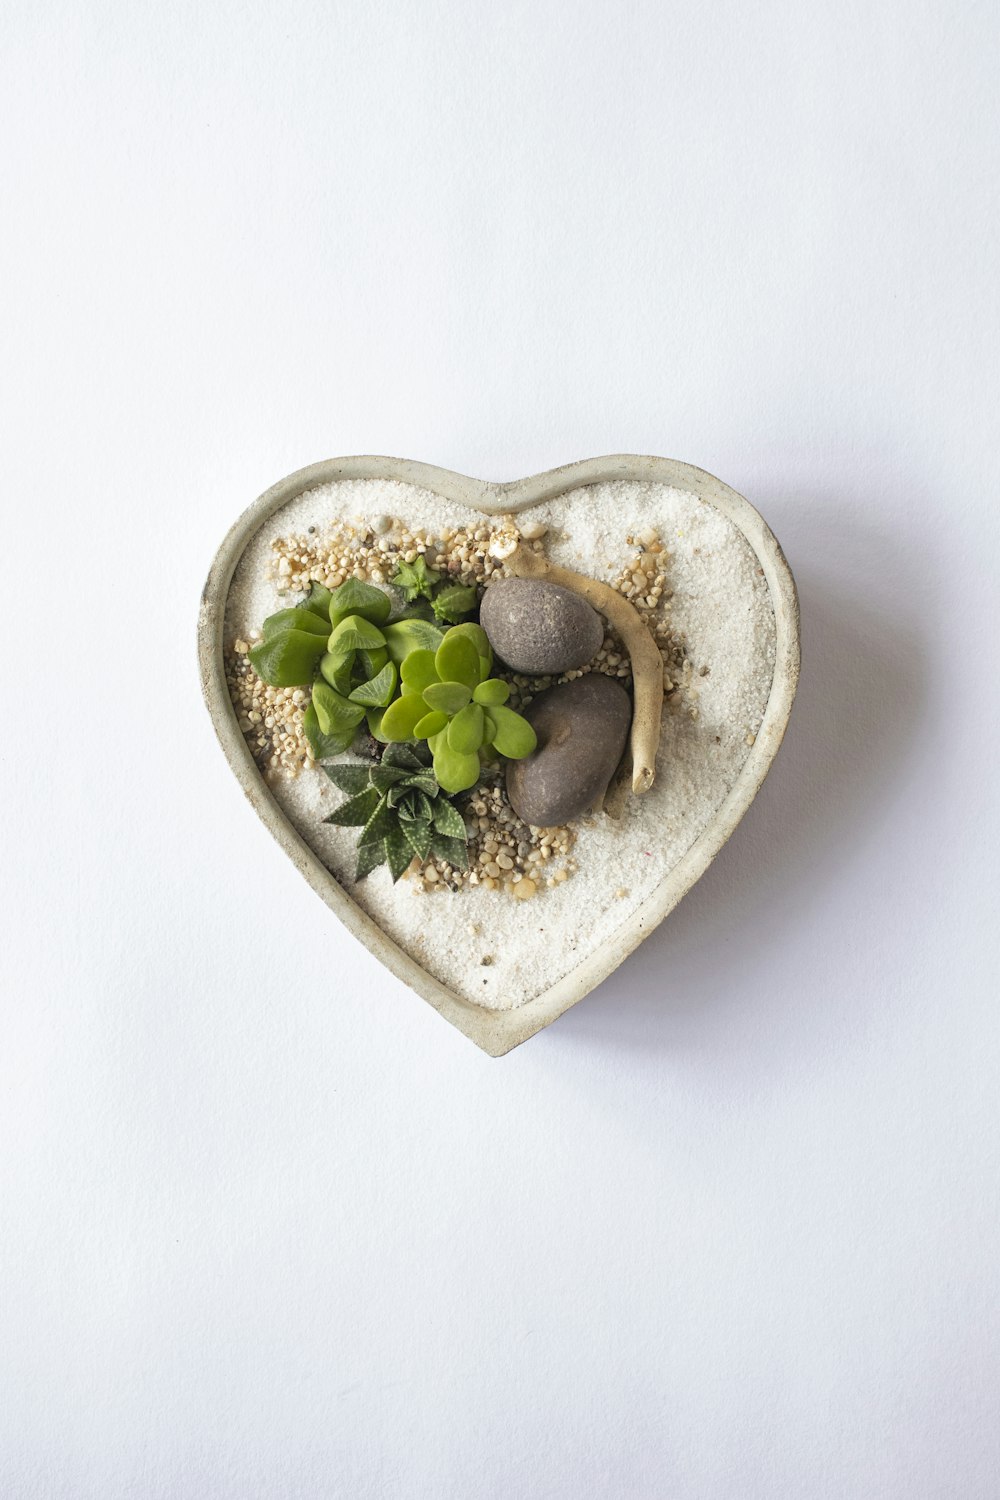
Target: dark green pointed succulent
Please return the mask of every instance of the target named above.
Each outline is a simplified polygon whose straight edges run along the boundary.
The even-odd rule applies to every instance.
[[[349,799],[323,821],[334,825],[360,828],[355,880],[361,880],[380,864],[387,864],[394,882],[398,880],[415,856],[422,862],[433,856],[458,868],[467,869],[466,829],[462,815],[444,793],[420,747],[390,743],[379,764],[341,763],[323,767],[331,780]]]
[[[427,741],[433,755],[434,774],[443,790],[453,794],[473,787],[480,777],[480,751],[495,750],[509,759],[521,759],[535,750],[536,736],[528,721],[505,705],[510,689],[504,681],[489,677],[493,654],[485,633],[477,624],[467,623],[448,630],[436,651],[421,648],[410,653],[400,667],[402,694],[384,711],[380,730],[386,738],[401,741]]]

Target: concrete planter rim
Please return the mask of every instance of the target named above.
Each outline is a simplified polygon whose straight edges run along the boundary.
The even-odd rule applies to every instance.
[[[794,580],[778,542],[754,506],[726,484],[691,464],[654,456],[616,455],[587,459],[505,484],[483,481],[425,463],[389,457],[363,456],[329,459],[298,470],[270,487],[236,521],[218,549],[203,591],[198,624],[198,650],[202,688],[217,736],[234,774],[256,812],[307,881],[356,938],[390,970],[489,1055],[501,1056],[552,1022],[599,984],[656,928],[706,870],[753,802],[781,744],[795,695],[800,667],[799,607]],[[723,513],[743,533],[763,569],[777,623],[775,667],[763,720],[735,783],[704,830],[656,888],[614,934],[538,997],[510,1011],[490,1010],[467,1001],[430,974],[363,912],[286,819],[261,775],[240,730],[225,679],[223,636],[225,607],[235,568],[252,537],[275,512],[308,490],[339,480],[397,479],[488,515],[517,513],[581,487],[618,480],[660,483],[691,492]]]

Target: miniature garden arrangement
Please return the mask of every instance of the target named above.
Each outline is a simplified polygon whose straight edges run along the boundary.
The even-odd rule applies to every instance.
[[[630,480],[586,485],[523,510],[489,514],[396,478],[347,478],[305,487],[247,540],[226,595],[222,639],[226,687],[245,743],[283,816],[362,913],[459,1001],[499,1015],[526,1006],[629,923],[641,929],[643,904],[713,822],[754,748],[775,673],[776,613],[760,560],[742,532],[720,510],[678,486]]]

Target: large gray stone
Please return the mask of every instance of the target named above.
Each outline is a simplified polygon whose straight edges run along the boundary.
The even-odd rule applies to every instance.
[[[585,666],[594,656],[605,638],[602,618],[585,600],[571,590],[544,580],[502,578],[491,583],[485,592],[481,606],[480,621],[497,655],[514,671],[534,675],[558,674]]]
[[[631,697],[619,682],[596,672],[543,691],[530,705],[524,715],[534,727],[539,741],[536,750],[526,758],[508,763],[506,778],[508,798],[516,813],[527,823],[544,827],[561,825],[581,815],[604,794],[624,750],[632,715]]]

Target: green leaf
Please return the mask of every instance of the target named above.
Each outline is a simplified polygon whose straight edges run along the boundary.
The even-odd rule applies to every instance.
[[[475,586],[456,583],[441,587],[432,602],[432,609],[437,620],[455,624],[474,609],[477,601],[477,591]]]
[[[426,649],[436,651],[444,635],[439,628],[423,619],[415,618],[407,618],[385,626],[384,633],[384,641],[391,659],[399,665],[412,652],[419,649]]]
[[[317,581],[312,581],[309,594],[302,607],[306,608],[328,622],[330,606],[333,596],[330,590]]]
[[[395,623],[411,619],[417,619],[427,622],[433,622],[434,618],[430,603],[423,598],[412,602],[406,603],[394,610],[390,618],[390,623]]]
[[[412,601],[420,597],[431,599],[434,585],[442,577],[439,572],[427,566],[425,557],[421,554],[411,563],[401,561],[396,572],[389,581],[403,592],[408,601]]]
[[[327,683],[338,692],[346,696],[350,689],[352,668],[355,660],[353,652],[334,652],[326,651],[319,662],[320,674]]]
[[[467,846],[465,840],[443,836],[439,833],[433,832],[431,836],[431,852],[435,857],[439,858],[457,868],[468,869],[468,859]]]
[[[512,710],[503,706],[493,706],[490,711],[490,715],[497,728],[492,737],[492,743],[500,753],[510,759],[520,759],[530,754],[536,748],[537,738],[534,730],[528,721]]]
[[[355,614],[378,626],[387,620],[391,611],[391,601],[388,595],[371,584],[353,578],[347,580],[333,592],[328,608],[330,627],[335,627],[348,617]]]
[[[331,781],[343,792],[354,797],[370,785],[371,765],[355,762],[324,766],[324,770]]]
[[[466,839],[466,829],[464,819],[456,807],[449,800],[439,797],[434,804],[432,815],[432,821],[434,829],[443,836],[459,839],[464,843]]]
[[[394,882],[398,881],[413,859],[413,851],[405,835],[398,825],[394,825],[391,831],[387,833],[383,841],[387,862]]]
[[[448,727],[447,742],[451,750],[467,754],[477,752],[483,741],[484,719],[482,707],[475,703],[469,703],[452,718]]]
[[[395,766],[421,773],[427,771],[427,760],[421,756],[421,748],[415,748],[409,744],[397,743],[389,745],[382,758],[382,764]]]
[[[381,709],[369,709],[366,716],[368,731],[373,738],[384,743],[388,742],[388,736],[384,736],[382,730],[382,721],[385,711]]]
[[[363,828],[359,838],[359,843],[368,843],[382,840],[396,825],[396,820],[392,812],[388,807],[385,796],[381,795],[378,799],[378,804]]]
[[[369,774],[371,784],[377,788],[380,793],[386,792],[398,782],[406,779],[408,772],[404,769],[383,762],[373,767]]]
[[[339,694],[323,680],[319,680],[313,685],[312,704],[315,709],[320,729],[323,734],[328,735],[354,729],[364,716],[364,708]]]
[[[395,808],[400,820],[430,822],[432,813],[431,799],[423,792],[402,786],[398,786],[391,789],[388,795],[389,805]]]
[[[447,743],[446,738],[439,738],[434,755],[434,771],[441,789],[453,794],[470,788],[476,784],[480,775],[480,762],[477,754],[464,754],[453,750]]]
[[[455,631],[469,639],[475,647],[480,658],[480,666],[479,681],[485,680],[489,675],[493,659],[493,654],[489,639],[481,625],[470,621],[454,627]]]
[[[349,747],[354,737],[355,732],[353,728],[345,726],[342,730],[326,735],[321,730],[314,705],[310,703],[303,717],[303,729],[316,761],[320,761],[342,753]]]
[[[497,729],[496,722],[489,711],[484,710],[483,746],[488,747],[492,745]]]
[[[473,699],[476,703],[486,706],[502,705],[507,702],[510,695],[510,688],[508,684],[500,679],[493,678],[480,683],[473,691]]]
[[[418,721],[414,729],[415,736],[420,739],[429,739],[433,735],[446,728],[449,722],[447,714],[439,710],[434,710],[425,714],[423,718]]]
[[[283,631],[251,648],[249,658],[259,677],[268,684],[281,687],[305,686],[311,683],[326,644],[321,637],[310,632],[292,629]]]
[[[360,669],[362,680],[367,681],[377,676],[389,660],[388,652],[384,646],[370,650],[362,650],[357,653],[356,663]]]
[[[352,690],[349,696],[352,701],[370,707],[384,707],[389,704],[396,689],[398,674],[395,664],[387,660],[385,665],[375,677]]]
[[[465,685],[470,691],[480,682],[480,670],[479,655],[473,642],[458,628],[453,628],[446,633],[436,653],[435,666],[442,683],[453,682]]]
[[[400,676],[404,693],[422,693],[426,687],[439,680],[435,664],[435,652],[425,648],[412,651],[403,661],[400,667]]]
[[[426,860],[430,851],[431,839],[431,830],[429,824],[424,822],[411,821],[400,825],[400,830],[407,841],[411,851],[411,859],[414,855],[422,861]]]
[[[413,738],[416,724],[424,715],[426,711],[422,697],[415,695],[398,697],[386,710],[382,722],[382,732],[394,741],[408,740]]]
[[[381,799],[375,788],[370,787],[351,797],[325,819],[324,822],[338,826],[365,828],[378,808]]]
[[[377,840],[370,843],[358,845],[355,881],[363,879],[375,868],[384,863],[386,858],[383,840]]]
[[[334,651],[345,651],[368,650],[385,646],[385,637],[380,630],[361,615],[353,614],[340,620],[329,637],[329,650]]]
[[[453,715],[466,706],[471,700],[471,690],[460,682],[449,681],[432,684],[423,692],[423,701],[427,708],[443,712],[448,715]]]
[[[303,606],[281,610],[264,620],[262,634],[265,641],[287,630],[301,630],[311,634],[328,635],[329,629],[324,616],[315,613]]]

